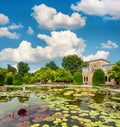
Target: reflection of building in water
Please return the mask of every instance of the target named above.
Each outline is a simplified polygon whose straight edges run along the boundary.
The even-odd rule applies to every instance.
[[[83,82],[85,84],[92,84],[92,78],[93,74],[96,69],[102,69],[104,71],[105,75],[105,82],[106,80],[105,84],[106,84],[110,85],[108,84],[113,85],[115,84],[115,82],[112,78],[112,80],[110,79],[108,74],[107,71],[109,69],[113,66],[112,65],[109,61],[102,59],[97,59],[99,60],[95,60],[89,61],[89,63],[88,67],[84,67],[82,68]]]

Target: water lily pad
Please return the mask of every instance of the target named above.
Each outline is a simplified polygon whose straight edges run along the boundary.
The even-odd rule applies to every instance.
[[[30,127],[40,127],[40,124],[36,123],[37,124],[30,125]]]
[[[80,127],[78,125],[74,125],[71,127]]]
[[[45,124],[41,127],[51,127],[47,124]]]
[[[64,96],[69,96],[73,94],[75,92],[73,91],[68,91],[64,93]]]

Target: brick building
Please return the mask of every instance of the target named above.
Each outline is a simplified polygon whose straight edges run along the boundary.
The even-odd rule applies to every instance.
[[[107,75],[107,70],[111,68],[112,66],[112,65],[109,61],[102,59],[97,59],[99,60],[95,60],[89,61],[89,63],[88,67],[83,67],[82,70],[83,80],[83,84],[87,84],[91,85],[92,83],[92,78],[93,74],[96,69],[102,69],[104,71],[105,75],[105,84],[108,85],[114,85],[115,83],[115,81],[110,79],[108,73]]]

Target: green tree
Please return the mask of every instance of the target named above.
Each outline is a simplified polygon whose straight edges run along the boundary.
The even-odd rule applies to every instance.
[[[23,79],[24,83],[29,84],[31,83],[31,81],[33,74],[29,73],[25,73]]]
[[[17,73],[13,76],[13,85],[22,85],[23,83],[23,78],[21,74]]]
[[[83,64],[83,60],[79,57],[76,55],[67,55],[69,56],[65,56],[62,61],[62,65],[64,68],[65,69],[68,71],[70,71],[73,75],[75,71],[76,73],[79,69],[80,70],[81,65]]]
[[[112,66],[112,67],[109,71],[108,69],[108,73],[111,79],[115,79],[116,83],[119,84],[120,84],[120,61],[116,62],[116,64]]]
[[[3,68],[0,68],[0,86],[4,85],[4,81],[7,73],[7,70]]]
[[[19,75],[20,73],[23,77],[25,73],[29,73],[27,72],[31,69],[30,68],[27,63],[21,62],[19,62],[17,66],[18,71]]]
[[[58,66],[54,63],[56,62],[51,61],[44,66],[48,67],[53,70],[57,70],[58,68]]]
[[[58,82],[70,82],[72,78],[72,74],[68,71],[64,70],[66,69],[58,68],[60,69],[56,70],[55,77],[55,81]]]
[[[53,82],[54,81],[54,77],[55,71],[47,67],[43,67],[41,68],[34,73],[34,78],[31,79],[34,80],[35,80],[35,77],[37,82],[39,81],[43,81],[45,83],[50,80]]]
[[[101,84],[104,84],[105,82],[105,74],[103,70],[101,69],[96,69],[93,74],[92,80],[92,84],[95,86],[97,86]]]
[[[5,79],[5,83],[8,85],[13,85],[13,73],[12,72],[8,72]]]
[[[82,85],[83,83],[83,78],[82,73],[78,72],[75,72],[73,76],[73,84],[76,85]]]
[[[8,72],[12,72],[14,75],[17,71],[17,69],[9,64],[8,65],[7,70]]]

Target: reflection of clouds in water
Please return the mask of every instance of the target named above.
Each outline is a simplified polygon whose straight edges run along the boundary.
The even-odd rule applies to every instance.
[[[35,92],[31,92],[30,95],[30,97],[35,97]]]

